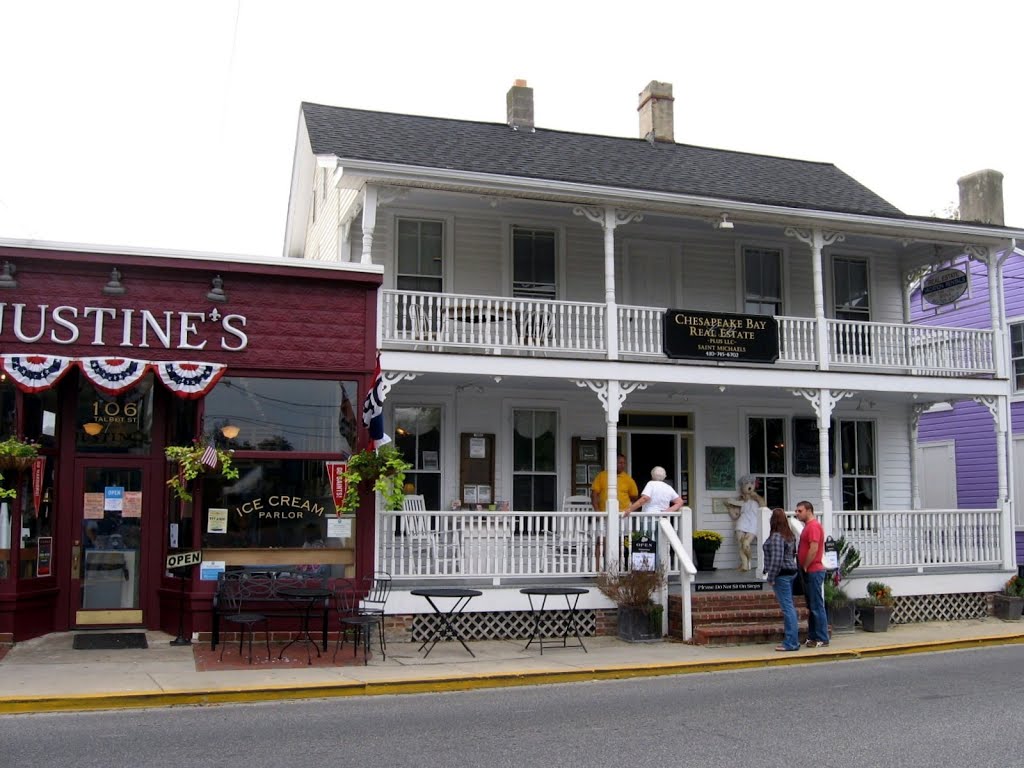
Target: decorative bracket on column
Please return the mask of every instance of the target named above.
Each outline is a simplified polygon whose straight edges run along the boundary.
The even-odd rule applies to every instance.
[[[932,405],[918,404],[914,404],[912,407],[911,420],[911,429],[916,436],[918,429],[921,415],[929,409]]]
[[[823,390],[803,389],[801,390],[790,390],[794,396],[802,396],[811,403],[817,417],[819,429],[823,424],[828,424],[835,406],[841,400],[856,395],[855,391],[821,389]]]
[[[990,248],[986,246],[982,246],[966,244],[961,247],[971,258],[991,266],[990,261],[994,255]]]
[[[986,396],[979,396],[970,398],[975,402],[987,408],[995,421],[998,422],[997,401],[996,397]]]
[[[577,206],[573,208],[573,214],[585,216],[590,221],[601,226],[614,228],[634,221],[638,222],[643,220],[643,214],[612,208],[605,209],[591,206]]]
[[[609,382],[605,380],[572,380],[577,386],[588,388],[597,395],[606,413],[609,409]],[[647,384],[643,382],[618,382],[616,402],[612,404],[617,412],[624,402],[627,396],[638,389],[643,390],[647,388]]]
[[[381,376],[380,397],[382,401],[386,398],[388,394],[394,385],[404,380],[411,381],[417,378],[420,374],[416,373],[400,372],[382,372]]]
[[[815,248],[815,234],[816,230],[811,230],[794,227],[787,227],[784,235],[793,237],[812,248]],[[845,234],[839,232],[829,231],[821,231],[821,241],[819,247],[829,246],[837,242],[841,242],[845,241]]]

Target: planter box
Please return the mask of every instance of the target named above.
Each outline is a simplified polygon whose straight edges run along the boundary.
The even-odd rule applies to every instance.
[[[855,631],[856,616],[854,605],[848,602],[846,603],[826,606],[828,620],[833,632],[840,633],[851,633]]]
[[[884,632],[888,630],[892,612],[892,608],[888,606],[871,606],[858,609],[863,630],[869,632]]]
[[[1020,597],[1014,597],[998,594],[993,597],[993,614],[998,618],[1007,621],[1019,621],[1022,617],[1022,609],[1024,609],[1024,598]]]
[[[715,569],[714,562],[716,551],[702,551],[694,550],[695,565],[698,571],[714,571]]]
[[[662,640],[661,614],[657,612],[650,612],[644,609],[620,607],[618,611],[618,638],[630,642],[658,642]]]

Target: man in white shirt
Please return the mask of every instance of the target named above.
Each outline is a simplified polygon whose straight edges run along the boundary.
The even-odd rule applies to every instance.
[[[628,516],[632,512],[641,508],[645,512],[674,512],[683,506],[683,500],[673,488],[665,482],[666,471],[663,467],[657,466],[651,470],[652,480],[646,484],[640,496],[624,510],[624,516]]]

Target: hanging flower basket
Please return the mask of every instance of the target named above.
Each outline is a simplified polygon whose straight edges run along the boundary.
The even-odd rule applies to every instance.
[[[38,444],[22,441],[12,437],[0,442],[0,470],[9,471],[25,471],[29,469],[38,454]]]
[[[401,508],[404,498],[405,473],[412,467],[404,459],[399,451],[389,444],[376,450],[362,450],[350,456],[343,476],[347,484],[347,491],[341,511],[345,513],[355,513],[358,509],[360,501],[360,494],[371,494],[376,491],[381,492],[385,509],[392,510]]]
[[[237,479],[239,475],[238,469],[234,467],[230,452],[217,449],[212,449],[217,461],[211,466],[203,461],[204,455],[208,455],[208,445],[196,440],[189,446],[169,446],[164,450],[168,461],[177,463],[177,471],[166,483],[177,498],[186,502],[191,501],[193,497],[189,489],[191,482],[200,475],[208,471],[217,471],[225,479]]]

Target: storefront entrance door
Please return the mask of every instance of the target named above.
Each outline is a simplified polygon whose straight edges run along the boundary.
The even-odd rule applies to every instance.
[[[147,468],[128,459],[122,460],[81,460],[77,462],[74,498],[77,527],[72,549],[72,624],[77,626],[98,625],[136,625],[144,623],[140,595],[144,595],[142,579],[143,524],[147,502]]]

